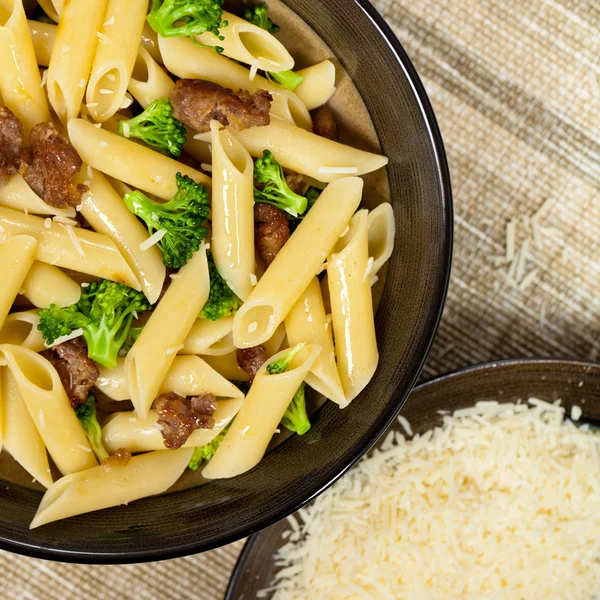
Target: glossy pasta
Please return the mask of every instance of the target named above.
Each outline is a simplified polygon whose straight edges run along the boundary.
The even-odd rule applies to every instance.
[[[370,272],[370,277],[372,282],[381,268],[390,257],[393,251],[395,234],[395,222],[393,210],[391,204],[387,203],[382,203],[373,210],[369,212],[367,221],[368,229],[368,249],[369,257],[373,258],[372,266]]]
[[[154,101],[159,98],[168,97],[170,91],[175,85],[173,81],[150,54],[146,48],[140,46],[132,75],[128,83],[128,89],[137,102],[145,109]]]
[[[233,322],[233,315],[214,321],[201,318],[196,320],[184,342],[184,347],[181,349],[180,354],[209,355],[218,356],[230,353],[235,350],[232,334]]]
[[[37,328],[40,318],[37,310],[27,310],[29,311],[14,312],[8,315],[5,320],[3,325],[0,329],[0,345],[7,344],[22,346],[36,352],[40,352],[45,349],[45,345],[43,337],[41,333]]]
[[[30,301],[32,305],[41,308],[47,308],[52,304],[62,307],[68,306],[79,301],[81,294],[81,288],[75,281],[57,267],[37,261],[35,261],[32,265],[22,285],[22,291],[24,296]]]
[[[40,66],[49,67],[51,55],[55,41],[57,28],[54,24],[28,20],[28,25],[35,54],[37,63]]]
[[[330,60],[326,60],[319,63],[298,71],[296,73],[305,79],[294,92],[305,105],[308,110],[313,110],[325,104],[333,95],[336,89],[335,84],[336,75],[335,66]]]

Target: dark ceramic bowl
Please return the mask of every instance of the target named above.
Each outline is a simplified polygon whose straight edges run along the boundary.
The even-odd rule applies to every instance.
[[[542,359],[518,359],[497,362],[471,367],[453,374],[444,376],[417,387],[410,396],[400,413],[407,418],[415,433],[423,433],[441,423],[440,409],[452,411],[470,406],[480,400],[497,400],[501,402],[509,402],[534,397],[549,401],[560,399],[568,409],[575,403],[583,409],[582,422],[588,421],[595,425],[600,425],[600,364],[590,362]],[[289,522],[283,520],[249,539],[240,555],[224,600],[254,600],[258,591],[269,587],[276,572],[272,559],[276,551],[285,543],[281,536],[289,527]],[[403,431],[397,422],[392,425],[393,429]]]
[[[273,450],[253,471],[239,477],[144,500],[125,506],[71,518],[30,531],[28,526],[41,498],[41,492],[0,481],[0,548],[47,559],[95,563],[121,563],[157,560],[190,554],[227,544],[261,530],[300,508],[334,482],[369,449],[393,420],[416,381],[431,345],[443,307],[450,270],[452,233],[450,182],[440,134],[429,102],[415,70],[394,35],[367,0],[286,0],[286,4],[306,23],[299,27],[311,27],[326,43],[353,80],[371,116],[382,151],[391,159],[388,171],[390,196],[396,214],[397,250],[392,258],[377,314],[377,329],[381,358],[379,369],[370,385],[348,409],[341,411],[329,402],[313,418],[314,428],[303,437],[293,436]]]

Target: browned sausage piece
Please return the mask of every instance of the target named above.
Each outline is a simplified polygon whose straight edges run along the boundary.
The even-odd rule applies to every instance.
[[[312,118],[313,124],[313,129],[314,133],[320,136],[334,141],[338,141],[338,134],[336,120],[331,110],[325,105],[323,105],[315,112]]]
[[[302,175],[297,173],[290,173],[285,176],[286,185],[287,184],[291,191],[301,196],[305,194],[309,186]]]
[[[236,354],[238,365],[248,374],[250,383],[251,385],[256,375],[256,374],[267,359],[267,355],[265,347],[261,345],[244,349],[237,349]]]
[[[74,185],[71,180],[80,170],[82,163],[81,158],[66,137],[62,135],[51,122],[39,123],[32,129],[30,137],[31,150],[21,166],[23,176],[31,188],[48,204],[55,207],[61,207],[67,205],[73,207],[80,204],[82,196],[87,190],[87,186],[80,184]]]
[[[212,429],[215,423],[213,414],[217,407],[215,396],[209,393],[194,397],[183,397],[173,392],[159,396],[153,403],[153,408],[159,414],[158,424],[162,427],[161,431],[166,448],[175,449],[182,447],[195,429]]]
[[[106,458],[101,461],[101,464],[111,467],[121,467],[127,465],[127,464],[131,458],[131,453],[127,449],[123,448],[119,448],[115,453]]]
[[[270,123],[270,110],[272,97],[266,90],[259,90],[252,94],[245,90],[234,91],[214,83],[202,80],[180,79],[170,93],[170,99],[173,109],[173,116],[187,126],[201,133],[210,131],[210,121],[215,119],[225,126],[230,125],[238,131],[255,126],[264,126]]]
[[[0,107],[0,183],[19,170],[20,158],[24,140],[24,132],[22,124],[18,118],[7,107]]]
[[[59,344],[44,354],[56,369],[73,408],[85,403],[90,389],[95,383],[99,375],[98,367],[88,356],[86,342],[81,336],[72,340]]]
[[[269,204],[260,203],[256,203],[254,207],[255,231],[255,245],[260,257],[267,267],[271,264],[280,250],[289,238],[289,228],[288,219],[285,212]]]

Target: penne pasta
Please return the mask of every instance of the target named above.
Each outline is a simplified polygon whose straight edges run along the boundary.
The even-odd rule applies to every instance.
[[[67,474],[91,468],[97,464],[95,456],[91,449],[84,431],[71,406],[55,369],[47,359],[29,349],[11,345],[3,345],[1,349],[21,395],[40,435],[51,457],[61,473]]]
[[[85,163],[107,175],[121,180],[128,184],[169,201],[176,194],[176,174],[180,172],[207,186],[211,185],[210,178],[198,171],[162,154],[120,136],[98,128],[82,119],[72,119],[67,126],[71,142]]]
[[[3,281],[0,290],[0,330],[8,315],[15,298],[22,288],[23,283],[35,259],[37,244],[35,238],[25,235],[19,235],[5,239],[0,244],[0,269]]]
[[[154,310],[139,337],[129,352],[125,361],[125,375],[132,402],[137,412],[142,418],[146,418],[151,405],[158,394],[160,387],[185,339],[189,333],[209,294],[209,277],[205,246],[203,242],[200,248],[179,272]]]
[[[210,49],[202,48],[194,44],[190,39],[183,37],[159,38],[159,46],[165,65],[170,72],[181,78],[204,79],[234,90],[245,89],[253,93],[260,89],[269,91],[273,97],[273,102],[271,108],[271,114],[276,115],[304,129],[312,131],[312,121],[307,109],[295,94],[272,83],[265,78],[257,75],[250,81],[249,76],[249,70]]]
[[[41,79],[23,5],[21,0],[0,0],[0,55],[2,59],[2,75],[0,79],[0,92],[3,102],[23,123],[26,140],[35,124],[50,120],[50,115],[44,91],[41,85]]]
[[[276,355],[259,370],[239,411],[213,457],[202,472],[203,476],[209,479],[229,478],[246,472],[258,464],[263,457],[269,443],[295,393],[321,352],[321,348],[316,345],[306,345],[292,360],[288,371],[275,375],[268,375],[267,364],[277,359],[282,353]]]
[[[184,346],[179,354],[185,354],[221,356],[229,353],[235,350],[233,342],[232,331],[234,315],[214,321],[202,318],[196,320],[184,342]]]
[[[100,28],[106,6],[106,0],[88,0],[84,2],[69,1],[65,5],[60,18],[60,24],[57,28],[47,73],[47,91],[49,101],[60,120],[64,123],[79,115],[82,102],[98,43],[96,33]]]
[[[132,411],[113,413],[102,427],[102,442],[109,453],[114,453],[120,448],[127,448],[131,453],[145,452],[166,449],[161,432],[157,427],[158,415],[155,411],[150,411],[147,419],[142,419]],[[216,425],[211,429],[198,429],[193,431],[183,447],[200,447],[212,442],[235,416],[241,407],[243,398],[222,399],[217,402],[217,408],[213,416]]]
[[[7,344],[22,346],[36,352],[40,352],[45,349],[44,339],[41,333],[37,328],[40,318],[37,310],[27,310],[29,311],[14,312],[8,315],[5,320],[4,324],[0,330],[0,345]]]
[[[140,46],[132,75],[128,83],[128,90],[138,103],[145,109],[153,102],[158,99],[164,97],[168,97],[171,90],[175,84],[169,76],[143,46]]]
[[[330,184],[305,216],[289,240],[283,247],[235,316],[233,328],[234,345],[239,348],[246,348],[258,345],[269,339],[307,287],[312,279],[322,268],[323,263],[342,233],[361,200],[363,181],[356,177],[347,177]]]
[[[372,267],[370,271],[370,276],[371,280],[375,277],[381,268],[390,257],[393,251],[395,234],[395,222],[393,210],[391,204],[387,203],[382,203],[373,210],[369,212],[367,221],[368,231],[368,251],[369,257],[373,258]]]
[[[82,472],[65,476],[54,483],[45,494],[31,524],[32,529],[51,522],[81,514],[129,503],[142,498],[162,493],[172,486],[185,470],[192,456],[193,448],[181,448],[177,450],[152,452],[131,458],[126,465],[115,467],[99,465]]]
[[[141,45],[151,56],[156,62],[162,65],[163,63],[158,44],[158,35],[150,26],[147,22],[145,22],[141,37]]]
[[[41,262],[35,261],[31,267],[22,285],[22,291],[24,296],[30,301],[32,305],[38,308],[48,308],[52,303],[60,307],[65,307],[74,304],[79,301],[81,294],[81,287],[66,274],[57,267]]]
[[[71,207],[58,208],[50,205],[45,202],[30,188],[21,175],[17,173],[12,176],[6,184],[0,187],[0,205],[9,208],[36,215],[51,216],[57,216],[69,218],[74,218],[76,215],[76,210]]]
[[[328,259],[328,277],[337,362],[347,404],[357,396],[371,379],[377,367],[379,357],[377,347],[370,282],[370,271],[368,241],[368,223],[367,210],[361,210],[351,219],[349,232],[341,238]]]
[[[122,282],[139,291],[141,287],[133,272],[113,242],[107,236],[77,227],[73,227],[5,208],[0,207],[0,224],[8,236],[27,235],[37,239],[37,252],[34,259],[49,264],[114,281]]]
[[[80,212],[96,231],[105,235],[113,241],[140,283],[142,290],[151,304],[155,304],[161,294],[166,274],[166,269],[162,261],[162,255],[157,245],[141,251],[140,247],[148,238],[148,231],[127,207],[120,196],[110,184],[102,173],[92,168],[85,176],[91,176],[87,181],[89,192],[82,200]],[[78,178],[83,177],[83,169]]]
[[[99,40],[91,71],[86,97],[87,107],[96,122],[103,122],[116,113],[123,103],[136,58],[148,7],[148,0],[107,0],[103,24],[97,36]]]
[[[219,46],[223,48],[223,55],[233,60],[247,64],[253,68],[268,72],[292,70],[294,66],[294,60],[283,44],[274,36],[264,29],[244,19],[225,11],[222,18],[229,24],[225,27],[220,29],[220,38],[209,32],[195,36],[195,40],[202,45],[211,46]]]
[[[63,6],[65,0],[38,0],[38,4],[41,6],[44,11],[53,21],[58,22]]]
[[[244,395],[238,388],[212,368],[202,359],[196,356],[176,356],[166,375],[160,384],[157,395],[175,392],[183,397],[200,395],[204,393],[211,393],[217,397],[238,398]],[[99,376],[94,386],[113,400],[120,401],[130,399],[131,396],[125,375],[125,359],[119,359],[116,369],[108,369],[98,364]]]
[[[39,482],[47,488],[53,483],[47,455],[46,448],[40,435],[21,395],[15,380],[11,373],[6,367],[0,368],[1,394],[2,402],[4,403],[3,421],[4,437],[0,441],[4,447],[19,464]]]
[[[213,194],[212,201],[212,251],[216,267],[229,286],[240,299],[246,300],[250,294],[256,281],[254,251],[254,164],[250,155],[239,142],[233,132],[224,128],[216,121],[211,121]]]
[[[28,25],[36,58],[37,64],[40,66],[48,67],[50,63],[51,54],[55,42],[57,27],[56,25],[32,20],[28,20]]]
[[[295,93],[306,106],[308,110],[313,110],[325,104],[333,95],[336,89],[335,84],[336,72],[334,63],[329,60],[325,60],[317,64],[301,70],[297,71],[297,75],[303,76],[304,80],[294,91]]]
[[[275,158],[282,166],[291,170],[314,178],[323,182],[330,182],[353,175],[362,175],[380,169],[389,163],[387,157],[364,151],[327,139],[295,126],[282,119],[272,118],[269,126],[248,128],[237,133],[239,140],[253,157],[261,157],[265,149],[270,150]]]
[[[306,383],[318,392],[342,407],[346,404],[344,392],[339,376],[335,358],[331,324],[327,320],[318,278],[314,277],[302,295],[292,308],[284,321],[288,343],[292,347],[300,343],[316,344],[322,347],[320,355],[315,361],[305,379]]]

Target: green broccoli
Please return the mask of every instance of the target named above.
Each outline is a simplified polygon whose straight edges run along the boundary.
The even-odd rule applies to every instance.
[[[322,190],[311,185],[305,193],[306,199],[307,197],[308,210],[310,210],[320,196],[322,192]]]
[[[103,445],[101,437],[101,428],[97,419],[96,408],[96,400],[94,395],[90,393],[85,403],[75,408],[75,412],[84,429],[91,448],[100,462],[110,456]]]
[[[220,53],[224,52],[221,46],[206,46],[197,42],[193,37],[206,32],[213,33],[220,41],[224,39],[219,30],[227,26],[227,21],[222,21],[223,9],[222,10],[223,0],[152,0],[152,8],[147,17],[148,22],[154,31],[163,37],[187,36],[198,45],[215,50]]]
[[[271,33],[277,33],[280,31],[280,27],[272,22],[268,16],[266,6],[263,2],[255,6],[247,8],[243,11],[243,18],[253,24]]]
[[[266,78],[282,87],[291,91],[295,91],[298,86],[304,82],[304,77],[291,70],[285,70],[287,71],[265,72]]]
[[[176,269],[185,265],[195,252],[199,249],[201,241],[205,239],[208,234],[207,219],[210,209],[206,187],[196,182],[188,176],[176,173],[177,192],[170,202],[162,203],[152,200],[139,191],[130,192],[123,198],[130,211],[144,221],[151,235],[160,231],[165,232],[157,244],[163,255],[163,262],[167,267]]]
[[[141,139],[147,145],[157,151],[177,157],[181,155],[183,146],[186,142],[186,130],[183,124],[172,116],[172,107],[168,98],[160,98],[151,103],[141,114],[129,120],[122,120],[119,124],[119,134],[124,137]]]
[[[293,432],[302,435],[312,428],[306,411],[305,388],[304,381],[296,392],[281,421],[281,425]]]
[[[130,327],[127,337],[121,348],[118,355],[124,357],[130,351],[134,344],[137,340],[143,329],[143,326],[138,327]]]
[[[151,306],[142,293],[134,290],[123,284],[103,280],[99,282],[93,282],[83,290],[79,302],[61,309],[53,303],[49,308],[39,310],[40,320],[38,327],[47,343],[52,344],[57,339],[81,328],[88,347],[88,357],[109,369],[116,368],[119,352],[127,338],[132,321],[136,313],[151,309]]]
[[[215,321],[230,315],[235,314],[242,304],[242,302],[230,288],[220,274],[215,264],[212,253],[207,252],[207,256],[209,269],[210,287],[209,296],[207,301],[200,314],[201,317],[205,319]]]
[[[263,189],[254,188],[254,198],[255,202],[271,204],[295,217],[305,212],[307,208],[307,198],[294,193],[289,187],[286,182],[282,167],[274,158],[272,154],[269,150],[264,150],[263,157],[256,160],[254,167],[254,178],[257,183],[264,184]]]
[[[225,436],[230,425],[230,422],[212,441],[205,445],[200,447],[196,447],[189,463],[188,468],[194,471],[198,469],[202,461],[209,461],[214,455]]]
[[[275,361],[271,362],[266,368],[267,372],[271,375],[281,374],[288,370],[289,366],[291,362],[295,357],[304,347],[306,343],[301,343],[289,349],[285,354]]]

